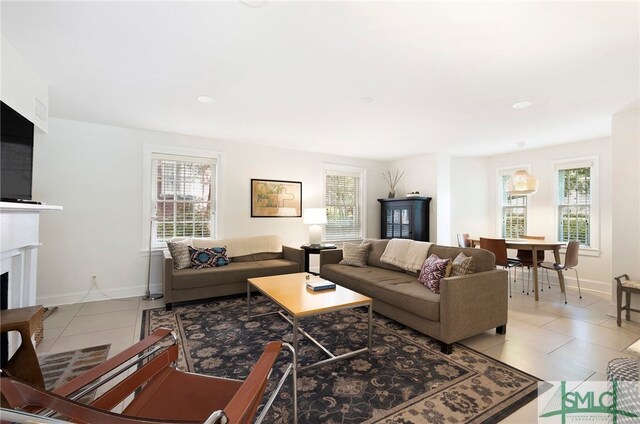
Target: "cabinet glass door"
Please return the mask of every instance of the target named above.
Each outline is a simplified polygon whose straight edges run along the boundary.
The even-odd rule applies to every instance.
[[[386,210],[386,216],[385,221],[386,221],[384,238],[410,238],[410,227],[411,223],[410,214],[410,208],[398,207],[396,208],[390,208]]]

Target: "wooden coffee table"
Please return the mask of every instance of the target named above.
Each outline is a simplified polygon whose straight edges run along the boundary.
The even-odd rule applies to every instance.
[[[338,285],[333,289],[318,291],[313,291],[306,288],[306,279],[307,273],[298,273],[247,279],[247,316],[249,320],[259,317],[268,315],[279,314],[293,326],[293,339],[292,344],[297,354],[298,350],[298,333],[307,338],[330,357],[297,369],[301,370],[316,367],[371,351],[372,333],[372,299],[368,297]],[[300,319],[317,315],[355,308],[361,306],[368,306],[368,340],[367,347],[338,355],[333,354],[319,342],[301,328],[299,324]],[[251,316],[250,311],[252,286],[277,304],[283,310]],[[311,282],[319,277],[310,276]]]

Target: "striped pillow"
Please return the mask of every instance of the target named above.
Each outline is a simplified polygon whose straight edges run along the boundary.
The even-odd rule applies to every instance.
[[[190,240],[174,241],[173,243],[172,241],[167,242],[167,246],[172,257],[174,261],[174,269],[182,269],[189,268],[191,265],[190,253],[188,247]]]
[[[366,263],[371,244],[369,243],[356,244],[350,243],[343,243],[343,259],[338,263],[358,267],[367,267]]]
[[[458,256],[453,260],[452,265],[451,277],[466,275],[470,274],[475,272],[475,263],[474,258],[470,256],[465,256],[461,251]]]

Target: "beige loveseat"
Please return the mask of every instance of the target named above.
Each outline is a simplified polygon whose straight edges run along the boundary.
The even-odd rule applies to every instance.
[[[342,257],[342,250],[323,250],[320,256],[321,277],[373,298],[373,310],[434,338],[440,341],[442,352],[449,354],[452,350],[452,343],[494,328],[503,335],[506,331],[508,308],[508,284],[506,271],[495,269],[495,256],[491,252],[480,249],[451,247],[436,245],[430,247],[428,254],[435,254],[442,258],[454,258],[461,252],[474,258],[476,273],[461,276],[445,278],[441,282],[439,294],[435,294],[417,280],[417,274],[406,272],[402,269],[380,260],[389,240],[365,240],[372,245],[367,260],[367,267],[357,267],[339,264]]]
[[[241,293],[246,293],[246,279],[251,278],[300,272],[304,271],[304,253],[302,249],[283,246],[278,236],[261,236],[256,237],[219,240],[196,238],[187,241],[189,245],[198,248],[226,247],[230,263],[224,266],[200,269],[175,269],[173,259],[168,249],[164,250],[163,282],[166,310],[171,310],[173,303]]]

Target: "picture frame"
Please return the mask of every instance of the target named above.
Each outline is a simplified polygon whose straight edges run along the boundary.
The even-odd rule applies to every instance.
[[[302,182],[298,181],[275,180],[265,179],[251,179],[251,217],[282,218],[302,217]]]

